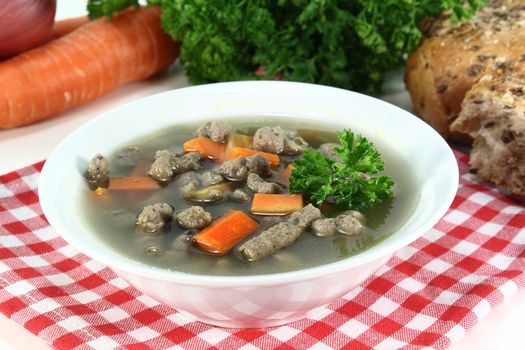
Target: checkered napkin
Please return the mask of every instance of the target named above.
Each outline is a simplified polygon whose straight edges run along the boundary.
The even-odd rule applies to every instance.
[[[57,349],[202,349],[206,348],[225,349],[316,349],[345,348],[349,349],[446,348],[458,340],[495,307],[525,285],[525,209],[485,184],[478,183],[467,171],[467,156],[456,151],[461,176],[459,191],[449,211],[435,227],[411,245],[401,250],[370,279],[343,297],[326,306],[317,316],[283,326],[265,329],[223,329],[189,320],[175,310],[158,303],[131,287],[106,267],[80,253],[66,243],[47,223],[39,205],[36,189],[42,162],[0,177],[0,311]]]

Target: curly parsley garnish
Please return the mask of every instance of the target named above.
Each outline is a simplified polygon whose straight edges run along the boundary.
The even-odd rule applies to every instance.
[[[384,170],[384,162],[374,145],[361,135],[355,135],[349,128],[337,133],[341,147],[335,148],[335,152],[341,161],[335,160],[324,156],[316,150],[310,149],[305,152],[301,158],[293,162],[295,169],[291,172],[289,187],[291,193],[303,193],[313,203],[319,206],[327,200],[333,201],[337,207],[345,209],[365,209],[373,207],[393,196],[392,186],[395,184],[392,178],[384,175],[379,176],[375,175]]]
[[[159,5],[162,10],[161,24],[163,29],[181,44],[180,61],[190,82],[197,83],[238,80],[271,79],[280,74],[285,80],[317,83],[377,94],[388,71],[403,65],[408,54],[415,50],[424,36],[420,29],[421,22],[450,9],[452,23],[468,18],[478,9],[485,4],[484,0],[280,0],[145,0],[149,5]],[[89,17],[108,16],[128,6],[137,6],[140,0],[88,0]],[[264,74],[255,74],[260,67],[264,70]]]

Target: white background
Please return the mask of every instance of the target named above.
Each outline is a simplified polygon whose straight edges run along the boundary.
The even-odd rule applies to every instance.
[[[127,85],[95,101],[62,114],[51,119],[34,125],[11,130],[0,130],[0,175],[46,158],[63,137],[84,122],[105,110],[129,100],[157,92],[188,85],[179,68],[175,66],[168,72],[147,81]],[[460,350],[525,349],[525,289],[494,310],[450,350]],[[44,342],[19,325],[0,314],[0,349],[28,349],[37,350],[50,349]],[[387,87],[386,100],[410,110],[410,103],[399,74],[393,76]],[[58,0],[57,9],[57,19],[79,16],[86,13],[84,0]]]

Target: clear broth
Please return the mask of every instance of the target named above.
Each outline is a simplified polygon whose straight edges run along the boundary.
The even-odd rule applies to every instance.
[[[146,235],[135,230],[135,218],[145,205],[157,202],[166,202],[174,206],[176,213],[196,204],[183,201],[178,179],[159,190],[139,192],[113,192],[107,199],[89,195],[85,196],[81,205],[89,223],[102,241],[120,254],[138,262],[164,269],[203,275],[258,275],[298,270],[334,262],[362,252],[395,233],[404,223],[414,209],[419,196],[411,186],[413,179],[400,157],[384,146],[376,143],[385,163],[385,172],[395,180],[394,197],[376,208],[366,211],[366,230],[357,236],[338,235],[331,237],[318,237],[309,232],[304,232],[294,244],[259,262],[249,263],[242,261],[235,252],[222,256],[207,255],[192,246],[190,233],[173,222],[168,232],[155,236]],[[129,147],[138,147],[142,158],[150,165],[155,152],[160,149],[169,149],[176,152],[182,152],[182,143],[193,137],[198,125],[184,125],[165,129],[133,140],[119,147],[109,158],[111,176],[129,176],[135,165],[118,165],[116,160],[120,151]],[[328,142],[338,142],[334,129],[315,122],[301,121],[298,129],[298,122],[289,121],[285,123],[274,117],[259,118],[229,119],[238,131],[252,134],[259,126],[278,125],[291,130],[299,130],[312,147]],[[240,209],[249,213],[250,201],[243,203],[226,200],[220,203],[200,204],[216,218],[232,209]],[[276,222],[276,217],[252,216],[262,224],[254,235]],[[218,165],[206,160],[203,171],[213,169]],[[158,247],[164,252],[160,255],[154,254],[149,247]],[[292,160],[284,158],[284,162]],[[278,222],[283,217],[277,217]]]

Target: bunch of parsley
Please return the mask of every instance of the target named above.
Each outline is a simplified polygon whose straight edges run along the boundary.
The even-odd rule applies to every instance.
[[[280,74],[287,80],[309,82],[335,86],[374,94],[379,92],[385,72],[403,63],[407,54],[414,50],[423,37],[417,25],[425,18],[437,15],[445,10],[452,10],[452,22],[464,19],[485,4],[482,0],[250,0],[147,0],[149,4],[162,6],[162,27],[176,40],[182,42],[181,59],[188,79],[193,83],[202,83],[222,81],[272,78]],[[91,18],[108,16],[129,6],[138,6],[138,0],[88,0],[88,10]]]
[[[295,168],[290,175],[289,188],[291,193],[303,193],[313,203],[319,206],[327,200],[332,201],[341,209],[365,209],[373,207],[393,196],[392,186],[395,184],[392,178],[385,175],[377,176],[378,173],[384,170],[384,162],[374,145],[361,135],[355,135],[349,128],[338,133],[339,141],[342,146],[334,149],[339,160],[326,157],[314,149],[308,149],[301,158],[292,162]]]

